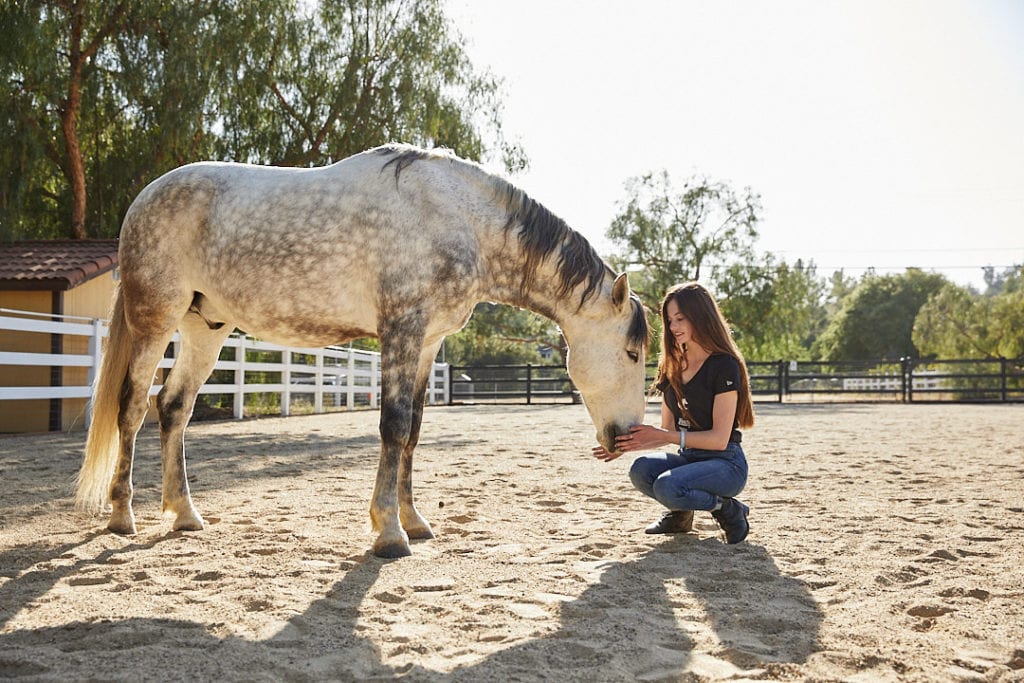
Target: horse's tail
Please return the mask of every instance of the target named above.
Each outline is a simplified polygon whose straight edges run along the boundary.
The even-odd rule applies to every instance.
[[[118,425],[120,398],[123,384],[128,371],[131,347],[131,335],[125,320],[123,293],[119,287],[112,312],[107,347],[103,354],[99,372],[94,383],[92,402],[92,416],[87,438],[84,458],[77,480],[76,506],[80,511],[94,513],[101,510],[109,500],[109,489],[113,476],[119,450],[119,430]]]

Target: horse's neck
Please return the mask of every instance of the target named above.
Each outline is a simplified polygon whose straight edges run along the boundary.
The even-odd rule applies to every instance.
[[[586,314],[589,307],[597,304],[594,297],[581,305],[582,284],[565,296],[559,294],[559,276],[556,265],[558,257],[553,255],[540,264],[534,277],[523,287],[523,274],[527,258],[515,248],[515,239],[513,235],[502,248],[496,250],[488,260],[489,277],[485,285],[484,294],[487,300],[506,304],[529,310],[551,319],[570,335],[575,322]]]

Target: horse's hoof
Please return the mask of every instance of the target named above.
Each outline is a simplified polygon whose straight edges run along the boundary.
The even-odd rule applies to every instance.
[[[107,529],[114,534],[130,536],[135,535],[137,531],[134,519],[122,520],[117,520],[111,519],[107,526]]]
[[[172,527],[174,531],[203,531],[205,524],[203,519],[196,511],[191,512],[179,515],[176,519]]]
[[[411,549],[407,544],[395,543],[391,543],[380,547],[375,546],[372,553],[379,558],[388,559],[392,559],[411,556]]]
[[[410,539],[421,540],[436,538],[430,527],[422,527],[420,528],[405,529]]]

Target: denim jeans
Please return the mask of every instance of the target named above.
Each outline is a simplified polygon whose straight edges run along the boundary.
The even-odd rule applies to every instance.
[[[748,468],[744,453],[739,443],[730,443],[725,451],[710,451],[694,449],[683,449],[678,453],[668,453],[638,457],[633,463],[630,470],[630,478],[634,486],[641,492],[658,501],[670,510],[712,510],[718,503],[720,497],[734,497],[741,492],[747,482]]]

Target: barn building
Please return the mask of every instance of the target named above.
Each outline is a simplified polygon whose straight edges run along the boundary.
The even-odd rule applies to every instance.
[[[0,245],[0,309],[31,312],[39,315],[38,319],[61,321],[64,317],[94,319],[108,317],[117,275],[118,243],[116,239],[97,240],[24,241]],[[66,430],[83,427],[85,398],[15,400],[0,402],[0,433]],[[0,330],[0,350],[27,353],[73,354],[87,353],[88,339],[56,334]],[[0,365],[0,386],[70,386],[87,384],[86,368],[70,367],[33,367]]]

